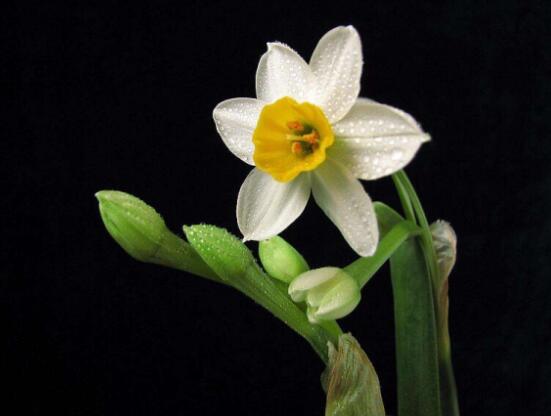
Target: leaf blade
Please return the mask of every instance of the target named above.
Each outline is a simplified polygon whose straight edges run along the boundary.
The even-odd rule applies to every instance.
[[[436,325],[431,281],[426,266],[424,255],[417,240],[411,239],[402,244],[390,259],[394,304],[396,343],[396,356],[398,380],[398,416],[440,416],[439,376]]]

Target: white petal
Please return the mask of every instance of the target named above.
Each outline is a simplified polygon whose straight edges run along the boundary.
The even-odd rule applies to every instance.
[[[303,273],[296,277],[290,284],[288,288],[288,293],[293,301],[297,302],[305,300],[306,296],[306,292],[315,287],[317,287],[332,279],[341,272],[341,269],[334,267],[325,267],[321,268],[310,270]]]
[[[225,144],[232,153],[250,165],[254,165],[253,157],[254,147],[252,140],[252,135],[257,123],[260,112],[265,104],[261,101],[251,98],[234,98],[222,102],[217,105],[213,112],[213,116],[217,130]]]
[[[418,123],[408,114],[398,109],[369,100],[360,98],[346,116],[332,127],[336,138],[334,145],[328,150],[328,154],[343,165],[357,178],[372,180],[391,174],[402,168],[410,162],[423,142],[430,140],[430,136],[423,131]]]
[[[341,232],[345,239],[356,252],[363,256],[369,256],[374,253],[378,242],[378,226],[372,202],[359,181],[354,178],[349,172],[335,161],[328,159],[313,173],[312,184],[313,196],[318,204]]]
[[[287,96],[291,97],[300,102],[309,100],[310,95],[315,87],[315,78],[309,66],[296,52],[286,45],[279,43],[269,43],[267,52],[261,57],[256,75],[256,91],[258,99],[268,102],[272,102],[280,98]]]
[[[361,299],[361,291],[356,281],[351,276],[347,279],[344,279],[327,293],[322,300],[315,314],[316,318],[319,320],[326,320],[339,319],[351,313],[359,303]]]
[[[316,77],[317,87],[317,93],[314,103],[321,106],[330,122],[333,123],[343,118],[353,105],[360,91],[360,81],[363,63],[361,42],[357,31],[351,26],[334,28],[324,35],[320,40],[311,57],[310,66]]]
[[[245,240],[254,240],[258,241],[270,238],[280,233],[296,219],[303,211],[307,203],[310,193],[310,178],[308,174],[302,174],[292,181],[285,183],[276,181],[270,175],[255,168],[246,178],[239,192],[237,204],[237,222]]]

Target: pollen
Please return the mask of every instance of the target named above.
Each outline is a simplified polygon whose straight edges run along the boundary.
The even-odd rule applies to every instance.
[[[291,144],[291,149],[292,153],[297,154],[301,154],[302,152],[302,146],[300,142],[296,141]]]
[[[311,144],[312,145],[317,145],[319,142],[319,135],[317,131],[315,130],[313,130],[310,134],[304,135],[302,137],[303,140]]]
[[[288,129],[295,132],[300,133],[304,131],[304,127],[300,121],[290,121],[286,124],[288,128]]]
[[[313,170],[326,160],[326,149],[334,143],[334,136],[329,122],[321,109],[315,105],[308,102],[299,103],[290,97],[284,97],[272,103],[266,105],[262,110],[253,134],[253,143],[255,147],[253,158],[257,167],[279,181],[286,182],[290,181],[303,172]]]

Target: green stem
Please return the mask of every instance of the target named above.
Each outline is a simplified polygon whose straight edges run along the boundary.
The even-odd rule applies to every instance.
[[[361,257],[344,268],[344,271],[356,279],[360,287],[363,288],[375,274],[402,244],[405,241],[412,236],[417,235],[420,230],[416,225],[409,221],[401,221],[392,228],[383,238],[379,243],[376,251],[374,255],[370,257]]]
[[[337,321],[333,320],[328,320],[330,321],[323,321],[320,325],[333,339],[337,339],[338,341],[339,336],[343,334],[343,332],[340,326]]]
[[[343,334],[343,332],[340,326],[336,320],[331,320],[327,321],[323,321],[318,325],[334,340],[338,340],[339,336]],[[270,279],[279,291],[286,296],[288,296],[288,284],[276,279],[272,278]],[[304,313],[306,313],[306,304],[303,302],[294,304]]]
[[[328,364],[328,351],[327,342],[329,341],[335,345],[338,341],[338,334],[333,327],[331,331],[322,326],[311,324],[308,320],[305,315],[290,298],[287,293],[274,285],[272,280],[265,274],[258,265],[255,264],[251,267],[247,267],[245,271],[239,275],[232,276],[231,283],[235,288],[243,293],[262,306],[285,323],[296,332],[307,340],[314,349],[325,364]]]
[[[393,175],[392,174],[392,179],[397,190],[398,195],[406,218],[415,224],[417,224],[416,218],[410,198],[406,189],[399,174],[404,171],[400,171]]]
[[[432,236],[426,216],[418,196],[411,182],[405,172],[401,170],[394,175],[401,186],[407,195],[419,224],[421,228],[421,235],[420,235],[424,253],[426,257],[427,264],[434,288],[438,287],[438,272],[435,247],[433,243]]]

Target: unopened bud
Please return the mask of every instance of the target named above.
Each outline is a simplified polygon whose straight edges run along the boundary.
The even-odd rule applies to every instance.
[[[99,202],[99,208],[102,220],[108,232],[129,255],[140,261],[148,262],[154,257],[163,236],[168,230],[162,217],[151,207],[139,199],[129,194],[118,191],[99,191],[95,195]]]
[[[456,260],[457,246],[457,238],[455,233],[450,224],[442,220],[439,220],[431,224],[430,228],[436,253],[439,276],[436,289],[437,318],[439,333],[439,338],[440,347],[445,354],[450,354],[450,342],[448,325],[449,305],[449,276]]]
[[[449,276],[453,267],[454,267],[456,261],[457,247],[457,237],[455,232],[448,222],[441,220],[436,220],[430,227],[437,258],[438,267],[440,272],[441,282],[445,281]]]
[[[334,267],[323,267],[325,268],[316,269],[305,272],[292,281],[288,289],[288,292],[293,301],[298,302],[306,301],[308,318],[311,323],[318,323],[325,320],[332,320],[341,318],[352,312],[359,303],[361,298],[361,292],[357,281],[341,269]]]
[[[262,264],[267,273],[272,277],[289,284],[296,276],[310,269],[309,266],[301,254],[292,246],[279,236],[276,236],[266,240],[259,242],[259,256]]]

